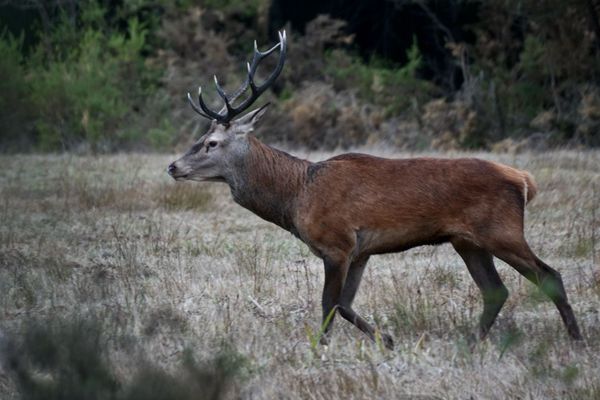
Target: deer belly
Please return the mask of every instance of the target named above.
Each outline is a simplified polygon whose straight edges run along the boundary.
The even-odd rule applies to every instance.
[[[450,241],[450,236],[430,227],[422,227],[422,229],[406,228],[399,227],[394,229],[361,230],[357,233],[359,252],[361,254],[380,254],[404,251],[411,248],[423,245],[436,245]]]

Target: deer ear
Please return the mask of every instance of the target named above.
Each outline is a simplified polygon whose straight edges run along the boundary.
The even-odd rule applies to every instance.
[[[266,103],[266,104],[257,109],[254,110],[235,120],[234,119],[234,124],[240,128],[241,133],[247,133],[253,130],[254,126],[262,117],[265,113],[270,103]]]

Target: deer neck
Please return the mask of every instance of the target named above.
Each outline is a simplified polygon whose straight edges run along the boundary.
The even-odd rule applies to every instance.
[[[293,220],[297,199],[306,181],[307,171],[310,162],[296,158],[282,151],[275,149],[260,142],[254,136],[248,136],[249,143],[248,152],[235,169],[236,173],[228,180],[234,200],[241,205],[267,221],[274,223],[297,235]]]

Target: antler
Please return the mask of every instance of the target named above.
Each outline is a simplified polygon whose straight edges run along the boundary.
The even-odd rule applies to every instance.
[[[202,116],[216,121],[221,124],[227,124],[236,116],[248,108],[267,88],[271,86],[282,70],[285,61],[287,41],[285,29],[278,33],[279,37],[279,43],[270,49],[264,52],[259,51],[255,40],[254,42],[254,55],[251,63],[247,63],[248,74],[246,79],[240,88],[235,91],[232,95],[228,96],[220,85],[216,76],[214,76],[215,85],[217,92],[224,102],[223,108],[218,112],[212,110],[203,102],[201,86],[198,89],[198,105],[195,104],[189,92],[187,95],[189,102],[194,110]],[[254,76],[260,62],[269,55],[274,52],[278,47],[280,50],[280,55],[278,63],[275,69],[262,85],[256,86],[254,80]],[[249,86],[251,90],[251,95],[243,101],[236,108],[231,104],[248,89]]]

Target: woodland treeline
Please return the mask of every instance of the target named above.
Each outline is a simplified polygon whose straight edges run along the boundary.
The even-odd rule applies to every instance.
[[[276,42],[278,28],[287,28],[290,48],[285,69],[272,89],[257,103],[272,102],[259,135],[268,142],[314,149],[346,148],[360,145],[383,144],[401,149],[454,149],[541,150],[557,147],[598,147],[600,143],[600,1],[596,0],[309,0],[300,2],[289,0],[0,0],[0,144],[2,151],[73,151],[77,152],[162,151],[185,146],[208,126],[186,103],[186,94],[201,85],[214,106],[219,107],[212,77],[215,72],[230,91],[242,82],[254,38],[263,49]],[[265,75],[274,64],[269,61],[262,66]]]

